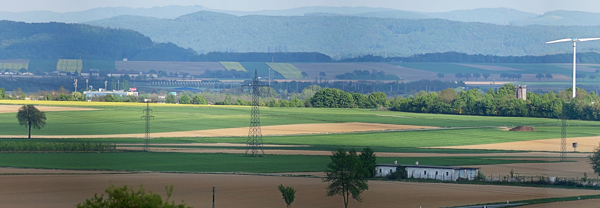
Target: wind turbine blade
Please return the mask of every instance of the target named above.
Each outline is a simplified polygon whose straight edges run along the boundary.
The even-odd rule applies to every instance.
[[[565,42],[573,41],[573,39],[567,38],[568,39],[563,39],[557,40],[546,42],[548,44],[552,43]]]
[[[578,41],[582,42],[587,41],[600,40],[600,38],[584,38],[582,39],[578,39]]]

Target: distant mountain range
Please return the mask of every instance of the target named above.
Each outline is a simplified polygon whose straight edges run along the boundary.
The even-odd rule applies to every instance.
[[[600,37],[600,26],[515,26],[453,21],[441,19],[403,19],[364,17],[340,15],[274,16],[248,15],[238,16],[214,12],[201,11],[172,19],[164,19],[136,16],[120,16],[91,22],[87,24],[113,28],[123,28],[137,31],[149,37],[156,42],[171,42],[185,48],[191,48],[200,53],[215,52],[320,52],[337,59],[369,54],[388,56],[409,56],[414,54],[444,52],[452,51],[461,53],[509,56],[538,55],[565,53],[570,51],[568,44],[545,44],[546,41],[571,37]],[[578,51],[600,51],[600,41],[583,43],[578,47]]]
[[[162,7],[143,8],[113,7],[98,8],[77,12],[71,12],[63,13],[44,11],[20,12],[0,12],[0,20],[6,20],[28,22],[56,22],[81,23],[125,15],[173,19],[183,15],[201,11],[210,11],[239,16],[255,15],[270,16],[349,16],[406,19],[430,19],[434,18],[464,22],[476,22],[506,25],[515,25],[519,26],[528,25],[580,26],[600,25],[600,14],[574,11],[551,11],[542,15],[505,8],[485,8],[469,10],[459,10],[447,12],[430,13],[400,10],[384,8],[360,7],[302,7],[290,9],[278,10],[244,11],[214,10],[201,6],[166,6]]]

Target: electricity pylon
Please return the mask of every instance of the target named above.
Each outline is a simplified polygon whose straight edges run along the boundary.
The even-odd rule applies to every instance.
[[[149,107],[149,102],[150,104],[151,99],[146,99],[144,100],[147,104],[147,105],[146,109],[143,110],[145,114],[143,117],[142,115],[142,119],[145,119],[145,140],[144,151],[149,152],[149,142],[150,136],[149,138],[150,130],[150,120],[154,118],[154,116],[150,115],[151,110],[152,111]]]
[[[259,105],[260,93],[259,88],[265,86],[270,86],[267,84],[263,84],[258,81],[257,70],[255,70],[255,74],[251,84],[241,86],[244,87],[249,87],[251,91],[252,95],[251,119],[247,141],[245,154],[247,157],[250,153],[252,157],[253,156],[264,156],[263,144],[261,128],[260,121],[260,114]]]

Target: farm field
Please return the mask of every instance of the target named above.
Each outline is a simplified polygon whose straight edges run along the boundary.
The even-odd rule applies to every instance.
[[[115,153],[99,153],[94,154],[86,153],[7,153],[1,154],[0,164],[6,167],[27,168],[39,168],[81,170],[141,171],[154,171],[203,172],[239,172],[262,173],[309,172],[323,172],[329,160],[329,156],[299,155],[268,155],[262,158],[252,157],[246,157],[242,154],[226,154],[222,153],[208,154],[201,153],[197,154],[161,152],[119,152]],[[518,163],[531,163],[532,161],[502,157],[477,158],[461,157],[387,157],[379,159],[391,164],[395,159],[401,164],[410,164],[419,160],[421,164],[455,166]],[[88,161],[96,161],[92,164]],[[538,163],[543,161],[533,161]]]
[[[60,71],[71,72],[71,73],[76,72],[81,73],[81,71],[83,67],[82,60],[80,59],[59,59],[57,63],[56,69]]]
[[[219,62],[225,69],[231,71],[231,70],[238,71],[246,71],[246,69],[238,62]]]
[[[302,73],[300,70],[293,65],[288,63],[266,63],[269,67],[283,75],[286,79],[302,79],[304,78],[301,73]]]
[[[424,114],[383,111],[372,111],[368,109],[330,109],[308,108],[261,108],[262,126],[294,124],[323,123],[342,123],[355,122],[406,125],[429,126],[450,128],[455,127],[491,127],[524,125],[543,126],[556,126],[560,123],[555,119],[469,116]],[[33,131],[33,135],[87,135],[110,134],[144,133],[144,124],[140,117],[145,106],[143,103],[103,103],[44,101],[3,101],[0,104],[25,104],[29,103],[39,105],[81,107],[100,109],[92,111],[63,111],[47,112],[48,125],[42,129]],[[152,122],[152,132],[171,132],[246,127],[250,118],[249,114],[250,108],[246,106],[209,106],[187,105],[156,104],[151,106],[155,118]],[[0,135],[26,135],[24,131],[15,121],[14,114],[5,113],[0,115],[0,123],[7,128],[0,128]],[[598,122],[581,121],[578,125],[598,125]],[[588,136],[598,135],[590,131],[585,131],[593,134],[582,134]]]
[[[196,181],[206,181],[230,191],[234,195],[220,206],[237,207],[256,207],[271,203],[276,207],[280,197],[275,187],[272,191],[267,184],[293,185],[301,190],[316,190],[303,196],[318,199],[299,203],[302,195],[297,195],[299,207],[336,206],[341,200],[324,196],[324,185],[320,178],[329,160],[329,153],[339,147],[361,149],[370,146],[378,157],[378,163],[412,164],[458,166],[480,167],[486,175],[507,174],[511,169],[520,174],[571,177],[581,177],[584,171],[593,176],[593,171],[586,162],[587,143],[575,154],[568,154],[568,160],[560,163],[556,152],[520,151],[508,151],[502,148],[496,150],[460,148],[451,150],[445,147],[475,145],[500,145],[512,142],[534,142],[560,137],[559,121],[555,119],[422,114],[362,109],[261,108],[261,113],[266,157],[244,157],[250,107],[152,104],[155,120],[151,121],[151,135],[165,134],[151,140],[151,152],[77,153],[0,153],[0,176],[7,180],[31,180],[36,184],[24,184],[24,189],[10,200],[4,202],[0,196],[0,207],[6,203],[31,204],[31,207],[39,206],[41,201],[24,202],[21,196],[32,196],[27,190],[48,188],[63,193],[69,193],[79,182],[95,183],[74,196],[36,195],[40,199],[56,197],[56,208],[67,203],[74,204],[103,191],[110,183],[136,185],[143,184],[159,194],[165,185],[175,184],[175,199],[195,200],[199,197],[187,197],[203,185],[188,186],[190,183],[180,183],[181,178]],[[1,136],[14,135],[22,137],[28,132],[16,122],[14,108],[24,104],[42,105],[42,109],[59,109],[64,111],[47,111],[48,123],[44,129],[33,131],[31,135],[69,135],[78,139],[0,139],[0,141],[65,142],[103,142],[116,143],[119,149],[140,150],[144,140],[136,138],[106,138],[116,134],[138,134],[143,137],[144,123],[140,118],[145,107],[144,103],[113,103],[6,101],[2,100],[0,109],[5,108],[5,113],[0,113]],[[501,201],[596,194],[598,191],[427,183],[413,183],[371,180],[370,189],[364,193],[365,203],[351,202],[352,207],[375,207],[399,203],[426,206],[453,206]],[[600,123],[592,121],[569,121],[568,140],[585,137],[594,142],[600,134],[597,130]],[[430,198],[408,197],[407,188],[441,197],[439,201],[431,202]],[[177,138],[169,135],[184,131],[211,131],[220,135],[195,135]],[[518,125],[534,126],[535,132],[512,132],[505,129]],[[234,180],[259,181],[264,179],[272,182],[252,185],[257,189],[247,189],[246,183],[234,183]],[[247,202],[254,194],[269,194],[268,202],[257,200]],[[458,190],[476,193],[481,197],[462,197],[454,194]],[[71,181],[73,186],[51,187],[59,181]],[[208,206],[203,199],[189,204],[198,207]],[[265,174],[270,176],[240,175],[229,175],[230,173]],[[288,174],[311,176],[304,177],[281,177]],[[188,174],[197,172],[229,174]],[[0,193],[13,193],[0,187]],[[242,194],[246,189],[258,193]],[[45,182],[45,178],[53,178],[53,182]],[[96,110],[76,111],[83,108]],[[353,132],[361,129],[367,132]],[[29,171],[20,168],[34,168]],[[138,173],[148,171],[154,173]]]
[[[115,174],[81,175],[74,176],[68,175],[14,175],[2,176],[5,180],[4,185],[0,187],[0,207],[14,207],[18,205],[26,207],[71,207],[87,198],[91,198],[95,193],[101,194],[110,184],[117,186],[127,185],[137,190],[142,183],[145,190],[165,196],[164,185],[174,185],[173,200],[180,203],[183,199],[186,204],[196,207],[210,207],[212,203],[212,187],[215,186],[215,207],[281,207],[285,205],[277,188],[279,184],[295,187],[297,191],[293,207],[339,207],[343,204],[340,196],[326,198],[324,184],[320,178],[243,175],[196,174],[143,173],[145,174]],[[422,183],[383,181],[369,181],[369,190],[364,192],[362,204],[351,200],[349,207],[395,207],[400,204],[404,207],[449,207],[462,205],[542,198],[589,195],[598,194],[595,190],[561,189],[550,189],[527,187],[493,186],[436,183]],[[9,188],[19,186],[17,190]],[[33,199],[31,193],[36,193]]]

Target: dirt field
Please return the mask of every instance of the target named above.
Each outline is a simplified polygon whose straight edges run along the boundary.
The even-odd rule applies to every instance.
[[[498,143],[492,144],[471,145],[459,146],[435,147],[436,148],[463,149],[487,149],[508,150],[531,151],[560,151],[560,139],[544,139],[542,140],[523,141],[517,142]],[[573,151],[572,143],[577,142],[579,147],[576,150],[579,152],[593,152],[595,147],[599,146],[600,140],[600,136],[593,137],[583,137],[567,138],[567,151]]]
[[[321,123],[319,124],[300,124],[286,125],[262,126],[262,134],[266,136],[285,135],[314,134],[344,133],[349,132],[380,131],[393,130],[426,129],[439,128],[437,127],[405,125],[384,124],[368,123]],[[239,128],[216,129],[210,130],[184,131],[180,132],[174,132],[152,133],[151,137],[155,138],[166,137],[172,138],[181,137],[214,137],[237,136],[248,136],[248,127],[241,127]],[[145,137],[145,134],[112,134],[108,135],[32,135],[32,138],[141,138]],[[21,137],[23,136],[9,135],[1,135],[0,138],[10,138]]]
[[[37,106],[35,107],[41,111],[82,111],[93,110],[97,110],[99,109],[90,108],[70,107],[65,107],[45,106]],[[16,113],[22,106],[23,105],[0,105],[0,113]]]
[[[402,67],[385,63],[296,63],[293,65],[302,71],[307,72],[309,76],[313,81],[315,77],[318,77],[320,72],[325,72],[327,75],[327,79],[334,79],[336,75],[342,74],[356,70],[366,70],[370,72],[374,69],[378,71],[382,71],[388,74],[394,74],[402,78],[406,81],[411,80],[432,79],[436,77],[436,73],[428,71],[409,68]]]
[[[587,158],[570,158],[569,161],[576,161],[574,162],[550,163],[526,163],[504,164],[488,165],[466,166],[469,167],[479,167],[480,169],[486,176],[490,177],[490,173],[493,178],[498,178],[498,175],[504,176],[509,174],[511,170],[514,170],[515,174],[530,176],[542,176],[549,177],[547,176],[568,177],[583,177],[583,173],[586,172],[590,177],[595,178],[596,175],[591,167]],[[552,159],[556,161],[556,158]]]
[[[117,70],[131,70],[147,72],[152,69],[166,71],[167,73],[172,72],[185,72],[194,75],[198,75],[203,73],[207,70],[217,71],[218,70],[227,70],[218,62],[182,62],[160,61],[115,61],[115,65]]]
[[[503,85],[512,82],[500,81],[465,81],[464,83],[468,85],[494,85],[492,84],[499,85]]]
[[[96,174],[117,173],[127,173],[129,172],[117,171],[97,171],[75,170],[68,170],[46,169],[40,169],[18,168],[0,168],[0,175],[13,174]]]
[[[572,201],[566,202],[548,203],[544,204],[540,204],[524,206],[520,207],[521,208],[562,208],[571,207],[576,208],[595,208],[599,207],[600,203],[600,199],[592,199],[588,200]]]
[[[22,176],[0,176],[3,184],[0,188],[0,207],[72,207],[97,193],[102,193],[105,188],[112,184],[119,186],[126,185],[138,188],[141,183],[146,190],[165,195],[164,185],[174,185],[173,199],[177,201],[185,200],[187,204],[196,207],[210,207],[212,199],[212,186],[216,186],[216,207],[284,207],[285,205],[276,187],[280,184],[297,188],[296,199],[293,204],[294,207],[342,207],[342,197],[325,197],[325,184],[318,178],[285,177],[269,176],[234,175],[184,174],[149,173],[146,174],[76,175]],[[414,183],[383,181],[369,181],[369,189],[363,193],[363,204],[352,200],[349,207],[441,207],[512,200],[596,194],[599,191],[562,189],[547,189],[524,187],[492,186],[426,183]]]
[[[524,71],[519,69],[514,68],[501,66],[487,65],[468,64],[467,64],[457,64],[460,65],[467,66],[475,68],[483,69],[491,71]]]

